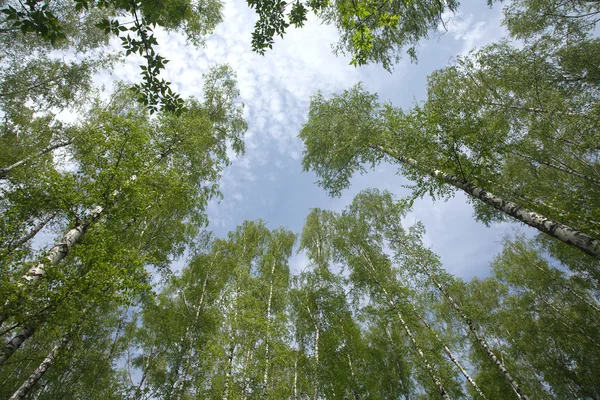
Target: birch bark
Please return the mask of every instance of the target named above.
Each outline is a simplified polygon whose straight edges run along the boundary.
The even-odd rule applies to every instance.
[[[478,332],[470,318],[466,315],[462,309],[450,295],[445,288],[436,278],[428,266],[419,259],[418,254],[415,259],[422,270],[433,283],[455,311],[467,326],[472,335],[491,361],[495,364],[501,373],[512,388],[519,399],[529,400],[528,396],[523,391],[519,385],[504,365],[493,352],[483,337]],[[413,252],[408,246],[404,246],[406,252],[414,256]]]
[[[0,366],[4,364],[14,353],[14,352],[20,348],[22,344],[34,334],[35,330],[33,327],[27,326],[29,327],[25,327],[16,335],[5,345],[3,350],[0,354]]]
[[[10,171],[36,158],[46,154],[54,150],[59,148],[68,146],[68,145],[72,144],[73,140],[68,140],[70,141],[61,142],[47,147],[38,152],[31,155],[25,158],[6,167],[0,169],[0,180],[6,177]]]
[[[423,171],[434,178],[451,185],[480,200],[498,210],[518,220],[584,252],[600,260],[600,240],[592,237],[578,230],[548,218],[543,215],[531,210],[525,208],[516,203],[504,199],[475,185],[471,182],[461,179],[453,175],[437,171]],[[393,158],[402,164],[411,166],[421,169],[417,161],[409,158],[396,156],[392,154],[380,145],[376,149]]]
[[[72,248],[78,243],[79,243],[91,225],[99,219],[103,211],[103,207],[97,206],[92,211],[87,221],[77,223],[75,227],[66,232],[62,239],[62,241],[54,246],[48,253],[45,258],[45,262],[42,262],[31,268],[30,268],[22,278],[23,284],[28,285],[35,283],[45,275],[47,264],[56,265],[64,259]]]

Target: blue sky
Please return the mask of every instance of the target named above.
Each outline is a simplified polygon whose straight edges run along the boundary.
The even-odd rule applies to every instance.
[[[466,55],[471,49],[496,41],[507,34],[501,25],[502,7],[498,3],[490,10],[484,0],[464,1],[458,14],[445,16],[447,32],[440,31],[418,47],[419,63],[411,64],[407,59],[398,64],[392,74],[375,65],[357,68],[349,65],[349,58],[332,55],[331,45],[337,41],[337,32],[333,27],[321,25],[312,15],[304,29],[290,29],[284,39],[277,39],[274,48],[261,57],[251,51],[250,40],[255,17],[244,0],[227,0],[224,9],[225,20],[208,39],[205,48],[192,48],[181,35],[157,32],[160,53],[170,60],[165,76],[184,97],[202,95],[202,74],[212,65],[227,62],[236,71],[249,129],[246,135],[246,155],[233,162],[224,174],[221,186],[224,197],[220,202],[214,201],[209,206],[210,228],[219,236],[223,236],[245,220],[262,219],[272,228],[281,226],[299,233],[310,209],[316,207],[337,210],[344,208],[358,191],[370,187],[389,190],[399,197],[410,193],[401,186],[407,183],[394,166],[383,165],[366,175],[354,177],[351,187],[338,198],[331,198],[315,184],[316,178],[313,173],[303,173],[301,165],[302,145],[296,136],[306,118],[310,95],[320,89],[327,96],[344,90],[361,81],[367,90],[378,93],[381,100],[406,108],[425,97],[426,77],[433,71],[451,63],[457,55]],[[472,219],[472,210],[464,195],[458,193],[453,199],[432,203],[428,197],[416,202],[408,221],[422,220],[427,230],[425,241],[441,258],[448,271],[464,278],[487,275],[490,261],[499,252],[501,237],[519,227],[513,224],[499,224],[488,228]],[[119,66],[110,78],[136,82],[139,78],[138,60],[130,58],[124,66]],[[308,260],[300,253],[292,261],[293,270],[303,269]]]

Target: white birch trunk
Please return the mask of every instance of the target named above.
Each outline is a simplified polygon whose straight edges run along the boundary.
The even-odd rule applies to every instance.
[[[34,283],[41,279],[45,274],[47,265],[56,265],[66,257],[72,247],[79,243],[85,234],[90,225],[97,221],[102,214],[103,208],[98,206],[93,209],[91,214],[87,221],[78,223],[75,227],[66,232],[62,239],[62,242],[55,245],[47,254],[44,261],[29,269],[25,275],[21,279],[26,286]]]
[[[506,200],[487,191],[470,182],[449,174],[437,170],[435,171],[423,171],[433,177],[451,185],[480,200],[498,210],[518,220],[584,252],[600,260],[600,240],[592,237],[578,230],[548,218],[543,215],[531,210],[525,208],[516,203]],[[403,164],[409,165],[421,169],[417,161],[409,158],[394,156],[380,146],[376,148]]]
[[[297,385],[298,371],[297,366],[298,368],[298,353],[296,352],[295,356],[294,371],[293,390],[293,392],[294,400],[296,400],[298,399],[297,390]]]
[[[46,372],[52,365],[59,351],[66,342],[66,339],[63,339],[62,343],[55,346],[52,350],[42,362],[34,371],[29,377],[17,390],[10,398],[9,400],[22,400],[29,392],[32,388],[38,381]]]
[[[182,370],[173,386],[173,400],[180,400],[183,396],[185,389],[185,382],[190,365],[195,341],[192,335],[192,330],[189,325],[186,330],[183,342],[183,345],[187,347],[183,356]],[[196,308],[196,312],[192,326],[196,326],[202,311],[208,279],[208,273],[203,282],[202,293],[199,302]]]
[[[419,261],[419,264],[424,272],[447,300],[466,325],[473,336],[482,349],[487,355],[490,360],[494,363],[512,388],[519,399],[529,400],[528,396],[525,394],[516,381],[505,367],[503,362],[501,362],[491,349],[483,337],[479,333],[470,319],[443,286],[435,277],[427,265]],[[407,248],[406,248],[409,253],[413,253]]]
[[[250,379],[247,372],[248,371],[248,367],[252,359],[252,355],[251,348],[249,347],[246,352],[244,359],[243,375],[242,378],[243,383],[241,399],[246,400],[247,398],[248,393],[248,389],[250,385]]]
[[[379,288],[384,294],[393,310],[395,310],[403,328],[407,334],[417,353],[422,360],[427,372],[438,388],[442,397],[446,400],[450,400],[448,393],[440,380],[431,364],[429,362],[421,348],[416,341],[408,325],[402,316],[402,315],[397,309],[396,305],[386,289],[377,278],[376,271],[371,261],[364,252],[359,248],[359,253],[365,261],[369,272]]]
[[[460,371],[464,377],[467,381],[473,388],[482,399],[487,400],[487,398],[477,384],[468,373],[452,352],[439,336],[433,329],[425,319],[419,314],[419,318],[427,328],[442,345],[448,357],[452,362]]]
[[[441,382],[437,376],[434,369],[427,359],[424,353],[421,348],[418,344],[406,322],[399,311],[396,310],[397,315],[403,327],[415,349],[422,360],[428,373],[438,388],[442,397],[446,400],[451,400],[446,390]],[[397,308],[390,299],[390,303],[392,307]]]
[[[25,158],[6,167],[0,169],[0,179],[5,178],[11,170],[27,163],[35,158],[39,157],[52,151],[53,150],[70,145],[74,141],[69,139],[69,141],[57,143],[58,144],[51,145]]]
[[[273,293],[274,278],[275,266],[275,262],[272,262],[271,275],[269,291],[267,313],[267,317],[266,321],[267,325],[266,330],[267,330],[266,335],[265,346],[266,344],[265,353],[265,366],[263,380],[263,396],[265,396],[268,388],[268,378],[270,363],[270,336],[271,314],[272,299]]]
[[[22,344],[34,334],[35,329],[32,327],[25,327],[5,345],[3,350],[0,354],[0,366],[4,364],[14,353],[14,352],[20,348]]]
[[[12,254],[15,250],[19,248],[29,241],[53,219],[55,218],[56,214],[50,214],[41,220],[32,230],[22,237],[15,242],[8,245],[7,250],[6,256]]]
[[[232,372],[233,365],[233,361],[235,346],[236,345],[232,342],[230,346],[227,365],[227,369],[225,379],[223,394],[223,400],[228,400],[229,398],[229,389]]]
[[[318,326],[317,327],[315,323],[315,328],[316,328],[314,336],[314,355],[315,371],[315,375],[313,385],[313,400],[318,400],[319,390],[319,338],[320,334]]]

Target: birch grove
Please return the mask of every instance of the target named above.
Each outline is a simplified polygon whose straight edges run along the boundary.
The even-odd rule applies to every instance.
[[[187,38],[187,46],[202,47],[218,25],[248,16],[217,0],[60,2],[3,0],[0,12],[0,333],[0,399],[88,399],[92,400],[283,399],[600,399],[600,55],[600,0],[517,0],[501,5],[507,37],[457,56],[429,75],[423,97],[403,108],[366,90],[371,81],[334,94],[336,81],[297,106],[265,110],[265,104],[243,104],[258,82],[238,82],[236,73],[227,63],[180,71],[160,54],[159,38]],[[446,25],[460,7],[456,0],[312,1],[280,2],[247,0],[255,28],[244,45],[265,56],[291,28],[303,28],[310,10],[321,23],[334,26],[340,36],[332,51],[347,55],[351,65],[378,64],[390,73],[404,56],[416,61],[420,41],[443,30],[463,39],[470,35]],[[287,118],[280,126],[299,128],[297,145],[303,145],[302,166],[330,196],[344,196],[330,203],[331,209],[312,208],[322,199],[303,202],[305,223],[293,231],[275,221],[239,220],[236,211],[220,219],[221,177],[230,190],[239,190],[237,179],[253,179],[254,164],[276,169],[263,140],[274,135],[265,120]],[[475,220],[488,226],[503,223],[522,224],[524,231],[499,238],[501,252],[467,260],[482,267],[467,279],[452,275],[448,258],[435,254],[438,244],[416,218],[411,207],[424,197],[438,203],[460,192],[473,209]],[[402,187],[376,177],[367,185],[392,188],[395,194],[370,187],[346,198],[357,174],[377,170],[380,165],[394,166],[409,185]],[[94,85],[132,53],[142,60],[139,76],[101,88]],[[481,245],[473,239],[455,243],[466,255]],[[226,168],[244,154],[246,147],[254,153],[225,176]],[[301,126],[293,112],[307,105],[308,115]],[[182,97],[173,87],[197,91],[201,97]],[[111,52],[107,44],[119,37],[122,52]],[[267,67],[260,73],[271,80],[282,76]],[[180,78],[201,75],[201,88]],[[228,48],[230,38],[221,31],[216,41]],[[244,208],[254,202],[238,193]],[[452,226],[443,232],[458,232],[463,226]],[[242,68],[244,80],[255,76]],[[206,57],[213,58],[212,42]]]

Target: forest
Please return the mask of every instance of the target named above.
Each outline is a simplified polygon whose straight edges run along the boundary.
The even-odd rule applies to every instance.
[[[488,0],[488,7],[501,10],[506,37],[456,57],[428,76],[424,100],[402,108],[359,83],[332,94],[329,90],[313,92],[297,139],[302,143],[301,169],[314,175],[321,190],[335,198],[350,189],[355,177],[388,165],[410,182],[407,198],[379,188],[366,188],[338,209],[311,208],[300,231],[267,220],[246,220],[223,236],[211,231],[209,206],[219,207],[222,178],[231,164],[252,149],[246,136],[253,124],[239,94],[242,81],[228,64],[209,65],[202,75],[201,97],[186,96],[164,76],[172,65],[162,51],[167,34],[184,36],[187,46],[202,49],[217,27],[228,23],[221,0],[0,0],[0,350],[0,399],[166,399],[312,399],[600,399],[600,49],[598,0]],[[336,30],[332,52],[357,69],[375,65],[389,72],[389,80],[402,60],[420,63],[419,47],[465,5],[452,0],[248,0],[242,5],[252,12],[254,28],[246,33],[252,51],[265,59],[313,21]],[[475,220],[490,227],[510,223],[527,228],[501,237],[501,251],[491,256],[490,273],[468,279],[452,273],[428,241],[425,224],[411,217],[414,203],[425,197],[439,204],[459,194],[466,198]],[[133,57],[141,62],[132,82],[114,81],[104,89],[97,76],[121,68]],[[291,268],[299,253],[307,260],[302,269]]]

